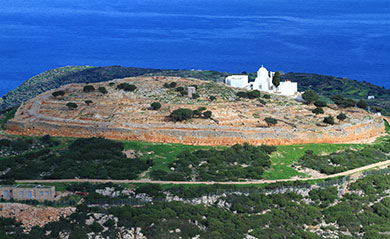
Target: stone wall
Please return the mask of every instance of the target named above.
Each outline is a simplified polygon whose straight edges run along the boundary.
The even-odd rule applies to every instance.
[[[50,200],[54,200],[55,196],[55,187],[53,186],[42,186],[38,185],[26,186],[21,185],[11,186],[4,186],[0,185],[0,199],[4,199],[7,200],[11,199],[18,200],[36,200],[41,201]]]
[[[54,136],[77,137],[103,137],[111,139],[128,140],[139,140],[152,142],[175,143],[179,143],[197,145],[232,145],[238,143],[248,143],[256,145],[262,144],[277,145],[315,143],[343,143],[375,137],[384,132],[384,125],[382,119],[374,119],[348,124],[323,127],[321,131],[312,131],[296,129],[292,130],[277,128],[278,127],[264,128],[230,127],[226,126],[200,126],[180,124],[155,125],[149,124],[137,124],[113,125],[109,123],[104,123],[84,122],[80,120],[60,119],[43,119],[35,118],[32,120],[27,120],[19,121],[15,119],[8,121],[5,132],[20,135],[32,135],[41,136],[47,134]]]

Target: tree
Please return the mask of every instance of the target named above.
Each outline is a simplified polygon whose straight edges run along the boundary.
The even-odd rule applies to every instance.
[[[169,116],[172,120],[176,122],[178,121],[182,121],[187,120],[193,117],[194,114],[192,110],[190,109],[183,108],[179,108],[179,109],[174,110]]]
[[[101,93],[105,94],[109,93],[108,92],[105,87],[99,87],[98,89]]]
[[[337,115],[337,119],[341,120],[339,121],[344,121],[347,117],[344,113],[339,113],[341,114]]]
[[[278,72],[275,72],[275,73],[272,80],[273,85],[277,88],[280,84],[280,72],[276,71]]]
[[[269,126],[276,125],[277,124],[277,120],[271,117],[267,117],[266,116],[265,121],[268,125]]]
[[[216,97],[212,95],[212,96],[209,97],[209,100],[212,101],[216,100]]]
[[[335,95],[331,97],[331,99],[334,103],[340,107],[345,108],[350,107],[354,107],[356,105],[356,101],[355,101],[352,99],[345,99],[343,95],[339,94],[340,95]]]
[[[324,123],[333,125],[334,123],[335,125],[334,118],[331,116],[327,116],[329,117],[325,117],[323,121]]]
[[[84,102],[88,105],[92,104],[93,102],[91,100],[87,100]]]
[[[51,94],[55,97],[60,96],[64,96],[65,95],[65,91],[61,90],[60,91],[56,91]]]
[[[358,107],[362,109],[367,109],[368,107],[368,103],[364,100],[360,100],[359,102],[358,100],[357,107]]]
[[[205,111],[204,113],[203,111],[203,116],[206,120],[207,119],[211,118],[212,114],[212,112],[210,111]]]
[[[92,85],[87,85],[83,87],[83,91],[86,92],[91,92],[95,90],[94,86]]]
[[[66,104],[67,107],[72,110],[72,109],[76,109],[78,106],[76,103],[70,102]]]
[[[302,98],[307,102],[310,104],[318,100],[319,98],[318,94],[314,91],[310,89],[308,90],[307,90],[302,94]]]
[[[327,103],[326,102],[321,100],[318,100],[314,102],[314,105],[318,107],[327,107]]]
[[[153,110],[157,110],[161,108],[161,103],[157,102],[153,102],[151,105],[151,106]]]
[[[322,107],[318,107],[313,110],[311,111],[315,114],[324,114],[324,111]]]

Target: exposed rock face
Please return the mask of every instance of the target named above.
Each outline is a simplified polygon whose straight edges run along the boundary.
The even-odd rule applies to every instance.
[[[32,227],[37,226],[41,227],[51,222],[55,221],[59,221],[61,217],[67,217],[73,213],[77,209],[74,207],[68,207],[60,208],[37,206],[30,206],[25,204],[15,203],[2,203],[0,206],[0,217],[11,218],[15,218],[17,221],[22,223],[26,231],[29,231]]]
[[[228,96],[221,94],[217,96],[218,100],[214,102],[207,101],[209,94],[216,94],[220,91],[211,92],[205,82],[200,82],[191,79],[173,78],[147,78],[130,78],[123,80],[135,84],[139,89],[135,92],[124,92],[110,88],[108,95],[102,95],[82,92],[82,85],[69,85],[62,88],[67,92],[65,99],[57,99],[51,96],[51,92],[47,92],[29,101],[20,107],[14,118],[7,123],[7,132],[12,134],[27,135],[43,135],[79,137],[101,137],[124,140],[140,140],[154,142],[179,143],[198,145],[231,145],[245,142],[256,145],[263,144],[274,145],[316,143],[342,143],[375,137],[384,132],[384,126],[382,118],[358,109],[347,110],[348,120],[332,126],[320,125],[323,119],[311,113],[311,106],[304,105],[284,97],[272,99],[266,106],[259,106],[256,100],[238,101],[232,98],[232,89],[222,85],[217,87],[227,88]],[[205,106],[213,112],[213,120],[197,118],[187,122],[175,123],[165,120],[171,111],[178,108],[187,108],[196,109],[201,106]],[[173,92],[163,88],[162,83],[176,81],[181,85],[200,84],[198,92],[202,97],[196,101],[178,96]],[[149,104],[157,98],[163,103],[162,109],[158,111],[147,110]],[[266,127],[264,120],[258,118],[273,117],[279,120],[278,126]],[[68,101],[77,102],[79,106],[77,110],[69,110],[64,106]],[[336,116],[339,112],[334,109],[326,108],[326,115]],[[82,103],[87,99],[92,99],[93,105],[88,106]],[[99,87],[102,83],[94,87]]]

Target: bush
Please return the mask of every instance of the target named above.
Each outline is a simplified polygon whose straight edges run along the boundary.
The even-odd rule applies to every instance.
[[[176,82],[172,82],[169,84],[170,88],[174,88],[178,85],[177,84]]]
[[[92,104],[93,102],[91,100],[87,100],[84,102],[88,105]]]
[[[331,98],[334,103],[340,107],[345,108],[350,107],[354,107],[356,105],[356,101],[355,101],[352,99],[345,99],[343,95],[334,95],[336,96],[332,96]]]
[[[179,108],[179,109],[173,111],[169,116],[172,120],[176,122],[178,121],[182,121],[187,120],[193,117],[194,114],[192,110],[190,109],[183,108]]]
[[[196,99],[199,98],[199,94],[198,93],[194,93],[193,95],[192,93],[192,99]]]
[[[97,222],[96,221],[94,222],[90,225],[90,229],[94,232],[97,233],[103,231],[104,228]]]
[[[203,116],[206,120],[207,119],[211,118],[212,114],[212,112],[210,111],[205,111],[204,113],[203,111]]]
[[[308,90],[307,90],[302,94],[302,98],[307,102],[310,104],[318,100],[319,98],[318,94],[314,91],[310,89]]]
[[[324,101],[318,100],[314,102],[314,105],[318,107],[327,107],[327,103]]]
[[[98,89],[101,93],[105,94],[109,93],[108,92],[105,87],[99,87]]]
[[[87,85],[83,87],[83,91],[86,92],[91,92],[95,90],[94,86],[92,85]]]
[[[315,108],[313,111],[312,109],[312,113],[317,114],[324,114],[324,111],[322,107],[319,107]]]
[[[277,124],[277,120],[273,118],[269,117],[268,117],[264,119],[266,120],[265,121],[269,126],[273,125],[276,125]]]
[[[237,96],[241,98],[247,98],[247,92],[240,91],[236,93]]]
[[[180,92],[186,90],[182,87],[177,87],[175,90],[175,91]]]
[[[264,94],[263,97],[265,99],[270,99],[272,97],[268,94]]]
[[[128,91],[132,92],[136,89],[138,88],[135,85],[126,83],[122,83],[118,85],[117,88],[118,89],[123,89],[124,91]]]
[[[247,97],[250,99],[252,99],[259,98],[261,96],[260,91],[256,90],[252,90],[254,91],[250,91],[247,93]]]
[[[200,111],[204,111],[208,108],[204,107],[199,107],[198,110]]]
[[[259,102],[264,105],[266,105],[266,101],[262,99],[259,99]]]
[[[194,116],[200,117],[202,114],[202,112],[198,110],[194,110],[193,112]]]
[[[151,105],[151,106],[153,110],[157,110],[161,108],[161,104],[158,102],[153,102]]]
[[[212,96],[209,97],[209,100],[212,101],[216,100],[216,97],[212,95]]]
[[[180,91],[181,96],[185,96],[188,95],[188,91],[186,90],[182,90],[184,91]]]
[[[75,103],[71,102],[70,102],[65,105],[70,109],[75,109],[79,106]]]
[[[339,113],[341,114],[337,115],[337,119],[341,120],[339,121],[344,121],[347,117],[344,113]]]
[[[357,103],[357,107],[358,107],[362,109],[367,109],[368,108],[368,104],[365,100],[361,100]]]
[[[116,84],[114,82],[110,82],[109,85],[110,86],[114,86]]]
[[[329,117],[325,117],[323,121],[324,123],[333,125],[335,122],[334,123],[334,118],[331,116],[327,116]]]
[[[170,87],[169,83],[164,83],[163,86],[165,88],[170,88]]]
[[[64,96],[65,95],[65,91],[61,90],[60,91],[56,91],[51,94],[55,97],[60,96]]]

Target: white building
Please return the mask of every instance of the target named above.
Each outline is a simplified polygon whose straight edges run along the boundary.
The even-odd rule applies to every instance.
[[[248,82],[248,75],[234,75],[226,77],[225,82],[228,85],[235,87],[256,90],[264,91],[270,93],[283,95],[290,96],[297,96],[298,92],[297,82],[292,82],[288,80],[281,82],[279,86],[275,87],[272,82],[273,77],[275,73],[274,72],[270,72],[262,65],[257,72],[257,76],[254,82]]]

